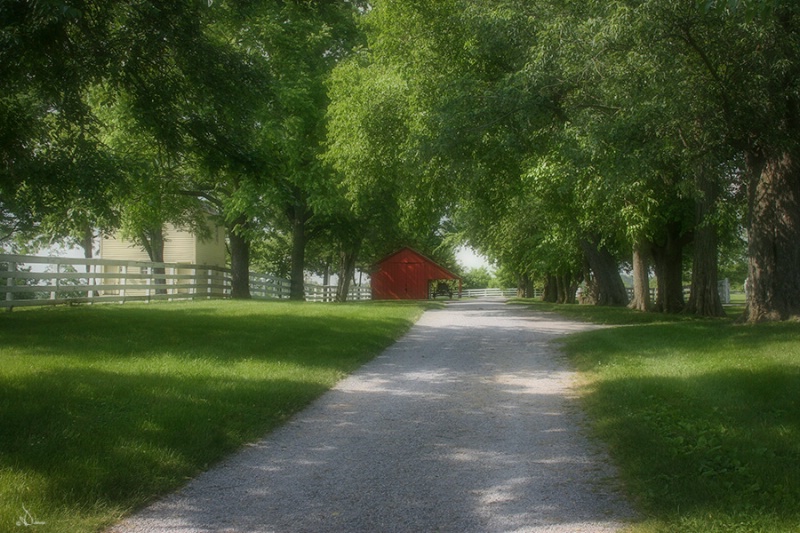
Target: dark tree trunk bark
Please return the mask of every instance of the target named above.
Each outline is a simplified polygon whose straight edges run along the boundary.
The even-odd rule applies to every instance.
[[[297,301],[305,301],[305,281],[304,277],[305,261],[305,254],[307,239],[305,228],[306,224],[306,217],[305,210],[300,208],[295,208],[295,216],[291,218],[292,228],[292,247],[291,260],[290,283],[290,299]]]
[[[528,274],[523,274],[518,277],[517,297],[524,298],[533,298],[535,294],[533,282]]]
[[[164,235],[162,226],[158,226],[140,231],[140,238],[150,260],[155,263],[164,263]],[[164,276],[166,272],[164,267],[153,267],[153,275]],[[162,277],[155,279],[155,285],[166,285],[166,279]],[[155,294],[167,294],[166,288],[157,288]]]
[[[649,281],[649,263],[648,258],[650,246],[648,242],[644,239],[640,237],[634,245],[633,250],[633,298],[627,307],[641,311],[651,311],[651,304]]]
[[[555,276],[557,299],[556,303],[561,304],[566,303],[567,297],[568,287],[565,279],[565,275],[559,275]]]
[[[558,284],[556,276],[549,274],[545,276],[545,281],[542,299],[545,302],[554,303],[558,303]]]
[[[348,297],[351,281],[354,277],[356,263],[360,248],[360,242],[358,244],[343,250],[341,253],[341,261],[338,279],[336,302],[345,302]]]
[[[326,261],[323,271],[323,286],[329,286],[330,284],[330,274],[331,276],[330,267],[330,263]]]
[[[251,299],[250,288],[249,272],[250,256],[250,241],[244,235],[244,228],[247,222],[246,218],[242,215],[229,231],[229,239],[230,245],[232,277],[231,296],[234,299]]]
[[[617,261],[605,246],[600,246],[598,238],[593,242],[582,240],[581,246],[593,276],[590,283],[591,291],[597,305],[618,306],[627,305],[628,301],[627,292],[621,278]]]
[[[747,154],[749,210],[748,254],[749,258],[748,296],[745,319],[750,322],[781,320],[800,315],[800,156],[787,151],[773,157],[766,157],[753,153]]]
[[[83,233],[81,239],[81,246],[84,251],[84,259],[93,259],[94,230],[90,224],[87,224],[83,229]],[[88,281],[90,284],[94,284],[96,280],[92,276],[88,276]],[[91,265],[87,264],[85,270],[87,274],[91,274]],[[91,291],[90,296],[99,297],[99,291]]]
[[[579,274],[575,275],[571,274],[568,274],[568,291],[566,299],[566,303],[571,304],[577,304],[577,291],[581,281]]]
[[[654,261],[654,268],[658,283],[655,309],[660,312],[669,313],[678,313],[683,310],[685,303],[683,292],[682,276],[683,264],[683,252],[684,240],[681,235],[680,223],[671,223],[666,225],[666,236],[663,244],[653,244],[651,250]]]
[[[555,276],[557,288],[557,303],[562,304],[572,304],[576,303],[576,294],[578,283],[574,275],[570,272],[566,272]]]
[[[81,246],[84,250],[84,258],[89,259],[93,259],[93,252],[94,232],[92,226],[88,223],[83,229],[81,240]]]
[[[698,179],[698,186],[700,194],[696,204],[696,223],[690,296],[685,312],[699,316],[712,317],[721,317],[726,315],[719,295],[718,282],[718,232],[710,217],[714,212],[718,197],[718,186],[715,179],[700,175]]]

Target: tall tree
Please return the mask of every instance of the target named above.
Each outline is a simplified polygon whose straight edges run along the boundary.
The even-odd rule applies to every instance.
[[[785,319],[799,313],[800,279],[796,266],[800,255],[800,206],[798,202],[800,175],[794,162],[798,156],[798,122],[800,106],[796,97],[800,73],[800,52],[797,45],[800,34],[800,8],[791,2],[718,2],[687,4],[650,2],[640,12],[648,18],[652,34],[648,42],[675,60],[671,73],[683,80],[704,78],[703,92],[691,91],[695,98],[704,103],[712,130],[733,150],[743,155],[744,163],[737,186],[746,187],[749,197],[748,221],[750,286],[746,317],[750,321]]]

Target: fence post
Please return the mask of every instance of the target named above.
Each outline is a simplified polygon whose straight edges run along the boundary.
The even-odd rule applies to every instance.
[[[55,274],[56,272],[55,283],[54,285],[55,289],[51,293],[51,299],[55,301],[58,297],[58,294],[60,286],[60,276],[59,278],[60,270],[60,264],[57,260],[55,263],[56,269]]]
[[[85,269],[87,274],[87,282],[88,288],[92,287],[97,284],[96,273],[96,266],[92,264],[87,261]],[[99,296],[98,291],[92,290],[87,290],[87,299],[90,304],[93,303],[92,301],[95,296]]]
[[[149,275],[149,278],[145,280],[146,286],[147,287],[145,290],[147,304],[151,302],[151,294],[152,286],[156,283],[155,274],[155,267],[149,266],[151,267],[147,267],[147,271]],[[145,269],[142,267],[140,267],[140,272]]]
[[[120,280],[121,283],[120,288],[121,303],[125,303],[126,292],[127,278],[127,265],[121,265],[120,268],[120,273],[123,275]]]

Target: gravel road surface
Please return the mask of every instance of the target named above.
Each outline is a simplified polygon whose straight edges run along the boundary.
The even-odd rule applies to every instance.
[[[189,483],[184,489],[152,505],[112,529],[115,533],[190,532],[544,532],[553,533],[612,532],[634,516],[615,488],[614,473],[601,449],[586,439],[572,390],[573,375],[551,341],[558,336],[590,327],[489,299],[451,303],[445,309],[428,311],[406,336],[279,429]]]

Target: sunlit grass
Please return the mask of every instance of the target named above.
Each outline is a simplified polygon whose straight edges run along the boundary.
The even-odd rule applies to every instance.
[[[678,316],[668,323],[663,315],[620,320],[631,311],[594,308],[588,312],[573,306],[549,306],[545,309],[574,316],[580,312],[601,323],[628,324],[569,336],[564,345],[582,376],[582,398],[591,419],[594,433],[608,444],[630,495],[642,512],[643,520],[629,529],[637,533],[668,532],[794,532],[800,530],[800,323],[738,325],[732,320],[687,320]]]
[[[35,530],[60,532],[95,531],[117,520],[123,514],[177,487],[224,456],[279,425],[343,377],[381,351],[408,329],[422,311],[422,306],[369,303],[343,305],[218,301],[192,303],[41,309],[0,313],[0,531],[17,530],[16,522],[40,521]]]

